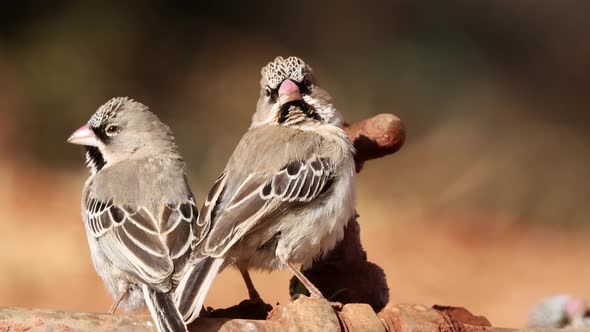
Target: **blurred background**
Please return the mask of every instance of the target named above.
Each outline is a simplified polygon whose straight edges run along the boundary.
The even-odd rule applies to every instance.
[[[96,108],[114,96],[129,96],[146,104],[171,126],[190,169],[193,189],[200,203],[248,125],[257,100],[260,68],[278,55],[303,57],[314,68],[321,84],[331,95],[349,123],[386,111],[400,116],[409,132],[404,148],[393,156],[368,163],[359,178],[359,220],[368,257],[387,272],[392,302],[457,305],[488,317],[497,326],[524,326],[528,310],[544,296],[566,292],[590,298],[590,170],[590,132],[588,128],[590,100],[590,4],[586,1],[444,1],[381,0],[346,3],[340,1],[222,2],[203,4],[166,1],[88,2],[68,1],[14,1],[0,4],[0,305],[105,312],[112,302],[92,266],[80,214],[80,193],[87,175],[82,148],[65,143],[69,134],[86,122]],[[225,271],[216,281],[206,304],[217,307],[234,305],[248,296],[237,272]],[[253,279],[264,299],[272,304],[288,302],[288,272],[254,274]]]

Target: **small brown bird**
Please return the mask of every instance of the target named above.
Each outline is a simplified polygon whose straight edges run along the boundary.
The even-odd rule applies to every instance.
[[[99,108],[86,125],[71,135],[67,142],[86,146],[86,156],[91,173],[84,187],[82,197],[82,213],[93,260],[96,270],[115,299],[111,312],[115,311],[119,304],[128,309],[138,309],[146,303],[159,331],[186,331],[186,326],[172,298],[172,293],[189,259],[191,248],[193,225],[198,217],[195,198],[191,192],[185,172],[184,161],[178,152],[170,129],[143,105],[128,98],[114,98]]]
[[[192,266],[180,282],[176,295],[180,310],[187,322],[194,320],[198,315],[209,287],[219,270],[231,264],[241,271],[253,299],[260,298],[249,277],[248,269],[273,270],[287,268],[303,283],[313,297],[323,297],[321,293],[300,271],[294,264],[310,265],[314,259],[331,250],[343,236],[343,230],[355,209],[355,172],[352,143],[341,127],[341,117],[332,104],[330,95],[319,87],[310,67],[297,57],[282,58],[278,57],[262,69],[261,92],[251,126],[234,151],[225,169],[209,193],[200,215],[191,258]]]
[[[532,328],[590,328],[590,309],[584,299],[567,295],[556,295],[545,299],[531,310],[529,317],[528,326]]]

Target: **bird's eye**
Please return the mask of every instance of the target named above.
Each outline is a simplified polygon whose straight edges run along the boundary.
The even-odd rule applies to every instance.
[[[270,97],[272,92],[270,88],[268,86],[267,88],[266,86],[265,91],[264,93],[267,98]]]
[[[106,134],[109,136],[113,136],[119,133],[120,131],[120,127],[116,125],[109,125],[106,129]]]

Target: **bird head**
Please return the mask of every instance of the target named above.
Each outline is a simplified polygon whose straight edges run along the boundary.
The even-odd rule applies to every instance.
[[[67,142],[85,146],[87,150],[86,154],[88,165],[91,169],[92,173],[96,173],[106,165],[111,165],[123,159],[161,154],[167,150],[175,150],[174,140],[168,126],[164,124],[144,105],[126,97],[118,97],[110,100],[98,108],[87,123],[76,131],[68,138]]]
[[[298,127],[312,126],[323,123],[330,123],[338,126],[342,125],[341,117],[331,102],[331,96],[319,86],[312,70],[304,61],[296,57],[289,57],[285,59],[278,57],[261,69],[260,94],[256,112],[253,117],[251,128],[266,124],[276,124],[285,126]]]

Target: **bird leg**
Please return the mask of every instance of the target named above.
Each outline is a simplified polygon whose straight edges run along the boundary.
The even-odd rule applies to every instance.
[[[295,276],[306,288],[310,294],[310,298],[319,299],[326,299],[317,287],[292,263],[287,261],[287,266],[289,269]],[[336,309],[342,309],[342,303],[336,302],[332,302],[328,301],[331,306]]]
[[[117,309],[119,305],[122,301],[127,295],[129,290],[128,286],[118,297],[114,303],[112,305],[109,310],[110,315],[111,314],[114,314]]]
[[[239,270],[247,287],[250,299],[251,300],[255,302],[264,302],[261,298],[254,285],[250,276],[247,268],[239,267]]]

